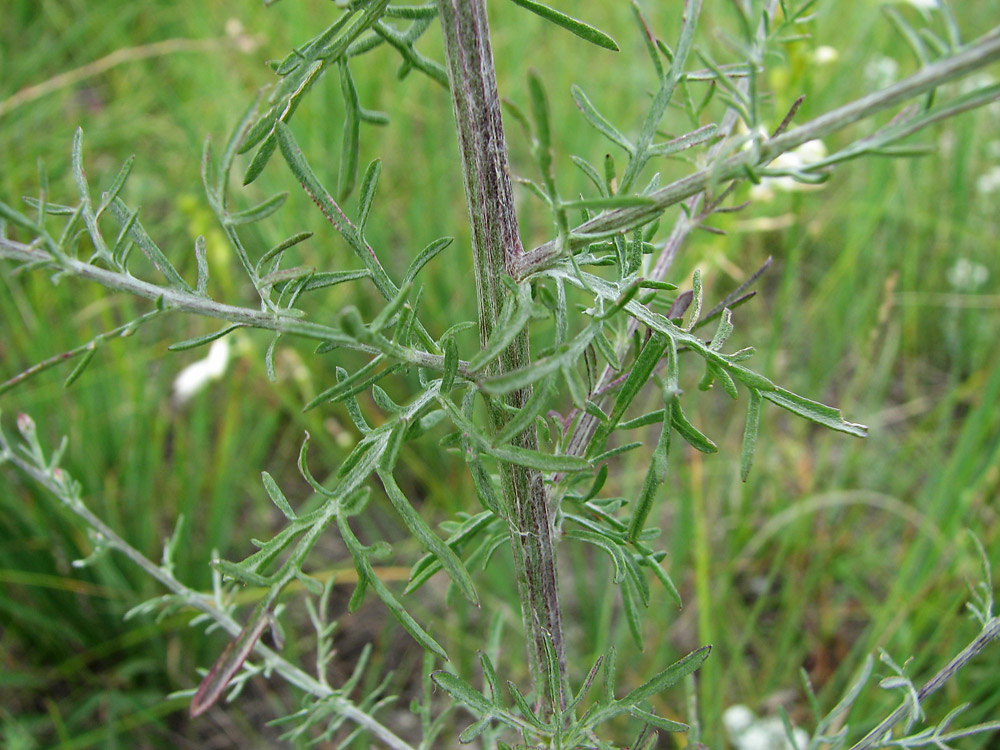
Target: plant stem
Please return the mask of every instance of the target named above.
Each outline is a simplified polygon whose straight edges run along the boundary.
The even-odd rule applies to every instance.
[[[479,307],[480,337],[484,347],[495,326],[506,294],[502,282],[524,253],[518,233],[486,13],[485,0],[437,0],[445,41],[445,49],[472,232],[472,242]],[[552,704],[566,705],[562,684],[565,671],[565,653],[558,594],[552,518],[541,473],[524,467],[500,463],[501,480],[520,595],[532,677],[539,708],[547,714]],[[492,367],[491,375],[526,367],[530,360],[528,334],[524,330]],[[553,645],[559,663],[559,685],[551,685],[546,667],[546,639]],[[500,404],[490,403],[490,417],[494,431],[501,430],[509,417]],[[536,430],[532,425],[514,440],[517,445],[537,450]],[[507,395],[506,404],[519,409],[531,395],[530,387]]]

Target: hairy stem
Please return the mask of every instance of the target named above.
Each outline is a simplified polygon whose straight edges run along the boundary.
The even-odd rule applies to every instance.
[[[515,212],[484,0],[437,0],[445,41],[445,48],[472,232],[472,242],[478,298],[481,342],[485,345],[499,317],[505,294],[502,278],[510,273],[523,254]],[[558,594],[552,520],[541,472],[501,462],[501,478],[528,647],[531,672],[540,707],[547,712],[543,696],[556,696],[561,705],[566,704],[561,685],[550,685],[545,665],[546,639],[552,644],[558,659],[560,676],[565,673],[565,654]],[[523,331],[492,367],[491,375],[526,367],[530,359],[527,331]],[[489,405],[493,430],[501,430],[509,417],[499,403]],[[532,425],[514,440],[524,448],[537,449],[536,429]],[[508,394],[507,405],[520,408],[532,394],[529,388]]]

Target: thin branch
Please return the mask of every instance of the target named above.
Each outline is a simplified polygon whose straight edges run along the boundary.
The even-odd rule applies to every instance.
[[[97,534],[106,545],[122,553],[147,574],[184,601],[189,606],[207,615],[235,638],[241,633],[243,627],[227,613],[216,606],[209,597],[182,584],[165,568],[154,563],[120,537],[85,505],[74,487],[74,482],[60,469],[44,471],[19,455],[0,438],[0,463],[4,459],[8,460],[58,498],[67,508],[84,521],[91,530]],[[318,698],[331,703],[341,715],[363,728],[394,750],[416,750],[412,746],[381,723],[348,700],[275,652],[258,642],[254,647],[254,652],[265,661],[269,668],[280,675],[290,684]]]
[[[885,89],[868,95],[818,117],[796,128],[760,144],[760,148],[739,153],[672,183],[652,193],[648,204],[605,212],[573,229],[568,249],[572,250],[591,244],[593,236],[616,233],[639,227],[653,220],[667,208],[702,192],[713,184],[741,176],[748,169],[768,164],[781,154],[791,150],[810,140],[822,138],[992,63],[1000,59],[1000,27],[951,57],[929,64],[914,74]],[[549,266],[561,257],[562,249],[552,240],[519,257],[513,269],[515,278],[521,280]]]
[[[47,252],[35,247],[0,237],[0,258],[35,264],[46,264],[54,267],[61,273],[93,281],[109,289],[127,292],[136,296],[155,301],[165,309],[175,309],[259,329],[264,329],[318,341],[334,343],[343,347],[371,354],[384,353],[402,362],[440,372],[444,372],[444,357],[384,340],[375,345],[361,343],[338,329],[287,315],[276,315],[271,312],[221,303],[196,293],[158,285],[138,279],[130,275],[109,270],[66,256],[56,260]],[[467,361],[459,363],[459,375],[476,381],[481,375],[470,375]]]
[[[987,622],[977,637],[924,685],[917,693],[917,702],[922,703],[945,684],[961,669],[992,642],[1000,637],[1000,617],[995,617]],[[880,745],[881,741],[892,729],[897,724],[913,710],[912,702],[906,701],[861,740],[851,747],[850,750],[867,750]]]

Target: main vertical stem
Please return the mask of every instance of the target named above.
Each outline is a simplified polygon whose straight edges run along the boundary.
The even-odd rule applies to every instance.
[[[511,271],[513,261],[524,252],[519,236],[510,178],[484,0],[437,0],[443,34],[472,232],[472,242],[479,307],[480,340],[485,345],[498,319],[505,294],[501,279]],[[533,681],[540,707],[547,711],[547,696],[554,696],[559,705],[566,705],[561,678],[565,673],[565,653],[558,594],[552,520],[541,473],[524,467],[501,463],[500,470]],[[528,333],[523,331],[492,367],[497,374],[526,366],[530,360]],[[545,665],[546,638],[553,645],[559,664],[559,684],[551,685]],[[494,430],[500,430],[509,417],[499,404],[492,403],[489,410]],[[537,449],[537,435],[533,425],[516,438],[521,447]],[[530,388],[508,394],[506,404],[520,409],[530,396]]]

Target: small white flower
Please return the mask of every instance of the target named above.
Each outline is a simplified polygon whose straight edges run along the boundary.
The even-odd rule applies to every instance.
[[[245,29],[241,21],[238,18],[232,17],[225,22],[225,34],[232,40],[239,51],[245,54],[253,53],[261,45],[261,39],[259,36],[246,33]]]
[[[983,195],[988,195],[1000,191],[1000,166],[996,166],[982,174],[976,181],[976,188],[977,192]]]
[[[722,719],[723,726],[732,739],[736,738],[744,732],[756,721],[756,717],[752,710],[746,706],[741,704],[736,704],[728,708],[723,712]]]
[[[869,84],[878,89],[886,87],[893,83],[898,76],[899,70],[898,62],[894,59],[889,57],[880,57],[871,61],[865,66],[864,73],[864,77]]]
[[[825,158],[828,154],[825,144],[821,140],[813,139],[790,151],[784,153],[775,158],[767,167],[774,169],[800,170]],[[792,176],[778,176],[776,177],[766,177],[758,184],[752,185],[750,193],[751,199],[764,202],[772,200],[775,196],[775,191],[791,192],[812,189],[818,187],[796,181]]]
[[[949,283],[957,292],[970,292],[974,291],[986,283],[989,278],[989,269],[982,264],[971,261],[966,258],[959,258],[955,263],[946,273],[946,277]]]
[[[839,52],[833,47],[824,45],[815,49],[812,55],[812,59],[815,64],[821,66],[835,63],[839,58]]]
[[[229,343],[227,338],[217,340],[213,343],[206,357],[185,367],[176,377],[173,384],[173,395],[175,403],[182,404],[186,402],[212,382],[222,377],[226,370],[229,360]]]

